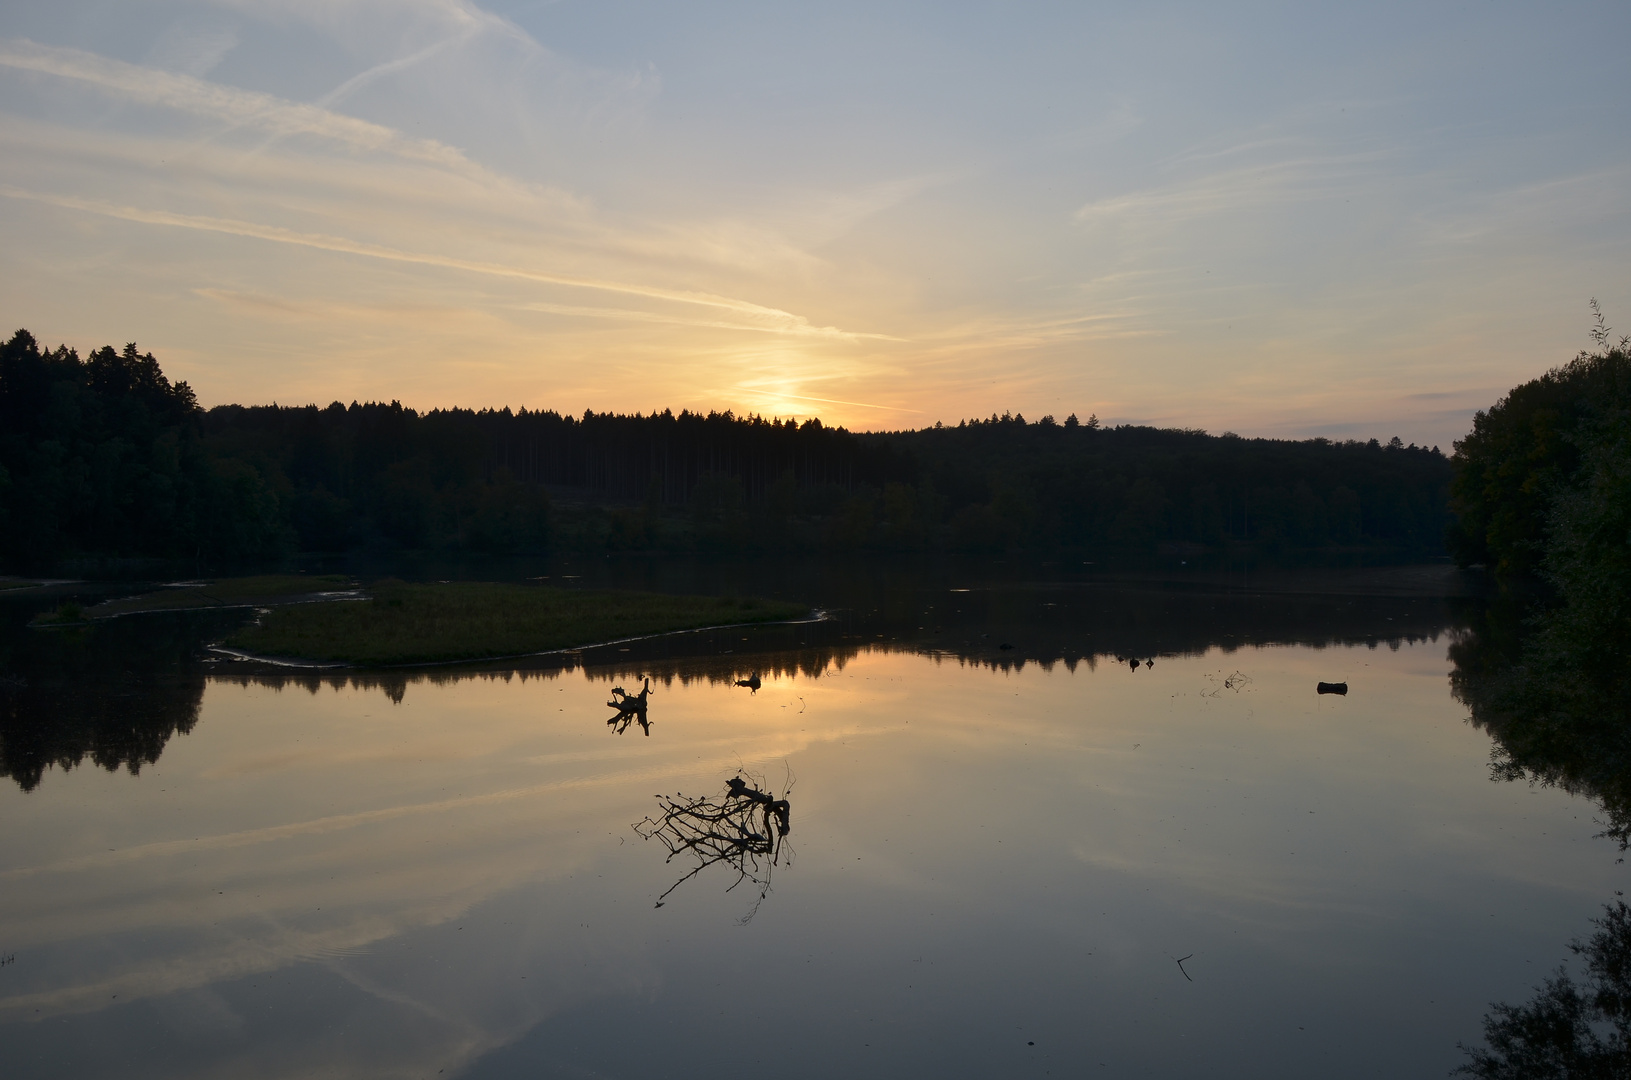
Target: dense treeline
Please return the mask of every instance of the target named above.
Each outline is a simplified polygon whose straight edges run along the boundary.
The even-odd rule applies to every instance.
[[[0,556],[10,565],[37,565],[66,554],[85,552],[213,559],[270,557],[286,549],[290,540],[279,501],[257,470],[241,461],[212,454],[202,442],[201,412],[187,383],[170,384],[152,354],[141,354],[133,343],[120,352],[105,346],[83,360],[66,346],[44,351],[27,331],[19,331],[0,348]]]
[[[946,537],[955,547],[995,550],[1014,546],[1067,547],[1091,550],[1149,550],[1166,543],[1212,548],[1246,544],[1268,550],[1376,547],[1420,553],[1438,550],[1447,521],[1445,502],[1450,465],[1438,450],[1399,443],[1271,440],[1134,426],[1101,429],[1095,420],[1058,424],[1049,416],[1036,423],[1006,417],[866,439],[881,439],[911,456],[918,468],[917,496],[929,522],[943,521]],[[879,508],[888,514],[888,491]]]
[[[395,403],[199,408],[188,386],[168,383],[151,354],[103,347],[83,361],[70,349],[43,350],[24,330],[0,349],[0,522],[7,565],[37,565],[76,554],[161,556],[219,562],[363,548],[536,552],[548,547],[634,549],[1155,552],[1235,549],[1269,553],[1336,548],[1421,553],[1437,550],[1445,528],[1449,462],[1435,449],[1376,443],[1250,439],[1185,431],[1005,416],[918,431],[870,434],[725,412],[639,415],[450,409],[420,413]]]
[[[1611,347],[1600,313],[1595,333],[1600,348],[1515,389],[1477,420],[1455,455],[1453,551],[1462,563],[1486,562],[1509,587],[1452,645],[1452,687],[1477,724],[1496,740],[1492,766],[1494,777],[1562,788],[1597,801],[1606,837],[1631,847],[1631,352],[1626,339]],[[1572,947],[1587,960],[1588,983],[1580,987],[1562,971],[1544,983],[1531,1003],[1496,1006],[1485,1019],[1487,1048],[1470,1048],[1465,1074],[1478,1077],[1623,1076],[1631,1059],[1631,1008],[1625,992],[1631,965],[1631,910],[1616,902],[1590,942]]]
[[[453,546],[496,552],[538,550],[552,539],[576,546],[650,547],[663,541],[688,545],[697,534],[707,541],[731,536],[769,508],[786,520],[800,506],[818,515],[856,491],[878,485],[904,472],[887,448],[866,445],[845,430],[722,413],[563,416],[553,411],[448,409],[420,414],[399,404],[334,404],[327,407],[225,406],[210,411],[203,423],[217,452],[253,462],[279,486],[303,548],[326,551],[379,542],[412,548]],[[551,529],[547,489],[611,508]],[[681,529],[659,527],[660,519],[681,510],[695,512]],[[792,539],[780,529],[763,541],[782,546]]]
[[[1528,580],[1539,586],[1512,590],[1485,617],[1477,632],[1451,652],[1458,664],[1453,684],[1479,724],[1498,737],[1504,773],[1591,793],[1602,800],[1621,845],[1631,843],[1631,355],[1624,340],[1517,388],[1487,413],[1479,415],[1473,434],[1457,446],[1455,490],[1459,516],[1453,537],[1459,558],[1482,557],[1511,585]]]
[[[1451,502],[1456,518],[1449,537],[1450,548],[1460,564],[1485,563],[1505,577],[1540,572],[1553,545],[1553,532],[1580,508],[1568,510],[1592,484],[1609,483],[1625,433],[1627,410],[1631,408],[1631,354],[1625,340],[1610,348],[1602,329],[1601,352],[1580,354],[1575,360],[1513,389],[1492,408],[1475,416],[1472,433],[1456,444]]]
[[[1006,417],[914,432],[859,435],[821,425],[719,414],[561,416],[555,412],[440,410],[421,415],[397,405],[335,405],[327,407],[218,407],[204,421],[212,447],[258,464],[283,490],[304,547],[331,550],[376,538],[411,547],[455,544],[492,550],[526,549],[543,542],[542,487],[596,510],[557,521],[555,542],[578,547],[721,547],[735,549],[1007,550],[1012,548],[1147,551],[1173,541],[1206,547],[1245,542],[1276,549],[1366,545],[1433,551],[1444,529],[1448,462],[1434,450],[1373,443],[1285,442],[1133,427],[1113,428]]]

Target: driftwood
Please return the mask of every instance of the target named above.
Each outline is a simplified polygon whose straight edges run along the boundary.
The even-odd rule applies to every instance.
[[[743,799],[765,807],[765,826],[768,833],[771,823],[771,817],[775,818],[777,835],[786,836],[790,831],[790,806],[788,800],[775,797],[747,786],[746,782],[739,776],[727,781],[727,792],[726,799]]]
[[[607,720],[607,724],[614,727],[616,733],[621,734],[633,723],[639,723],[645,735],[649,736],[650,723],[647,717],[647,703],[651,689],[648,677],[644,682],[644,687],[638,695],[628,695],[621,686],[611,689],[612,699],[607,705],[618,710],[617,714]]]
[[[700,797],[657,795],[662,812],[633,826],[644,839],[659,839],[668,850],[667,863],[683,856],[695,865],[657,898],[655,906],[660,908],[678,887],[712,866],[723,863],[738,872],[727,893],[746,880],[759,887],[759,897],[741,922],[749,922],[769,892],[773,868],[792,859],[784,840],[790,831],[790,806],[785,790],[780,797],[761,790],[739,775],[728,780],[723,795]]]
[[[1321,681],[1317,683],[1317,694],[1323,695],[1327,694],[1346,695],[1348,691],[1348,684],[1345,682],[1337,683],[1333,683]]]

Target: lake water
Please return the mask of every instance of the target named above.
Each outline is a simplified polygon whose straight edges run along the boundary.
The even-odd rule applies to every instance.
[[[9,1077],[691,1077],[739,1072],[778,1076],[1441,1077],[1463,1060],[1456,1041],[1477,1042],[1489,1001],[1525,999],[1628,876],[1587,799],[1490,779],[1491,742],[1449,695],[1447,647],[1463,610],[1421,586],[1349,580],[1323,596],[1309,584],[962,583],[952,579],[866,594],[822,625],[708,633],[497,670],[291,674],[199,660],[198,647],[234,616],[134,615],[67,642],[15,628],[30,600],[12,597],[0,823],[0,1072]],[[701,844],[672,857],[649,823],[674,794],[706,799],[737,856],[697,870]],[[651,677],[650,728],[608,726],[610,690]],[[787,835],[725,794],[735,776],[787,804]],[[1347,696],[1316,695],[1319,680],[1348,682]]]

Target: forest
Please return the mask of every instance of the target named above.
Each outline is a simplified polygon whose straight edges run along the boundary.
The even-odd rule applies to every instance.
[[[1475,419],[1473,432],[1457,446],[1452,496],[1456,517],[1450,545],[1461,563],[1489,565],[1503,588],[1452,642],[1452,688],[1477,726],[1494,738],[1492,778],[1554,787],[1595,800],[1601,833],[1625,851],[1631,846],[1631,348],[1627,338],[1612,345],[1598,317],[1598,349],[1517,388]],[[1591,939],[1569,946],[1584,965],[1583,981],[1558,968],[1523,1004],[1497,1003],[1485,1018],[1486,1047],[1464,1047],[1469,1057],[1460,1074],[1482,1078],[1624,1076],[1631,1060],[1631,909],[1618,900],[1606,908]]]
[[[394,403],[199,407],[191,387],[166,379],[156,358],[133,344],[80,356],[66,346],[48,350],[21,329],[0,348],[0,553],[7,570],[37,569],[74,557],[147,557],[215,564],[275,561],[297,553],[410,550],[527,553],[549,550],[1069,552],[1110,558],[1229,553],[1274,559],[1318,552],[1430,555],[1441,551],[1448,522],[1451,462],[1439,449],[1391,442],[1263,439],[1178,430],[1008,415],[913,431],[856,433],[822,424],[711,412],[632,414],[450,409],[422,412]]]

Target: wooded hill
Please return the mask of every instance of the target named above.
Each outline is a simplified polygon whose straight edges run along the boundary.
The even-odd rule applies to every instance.
[[[557,548],[793,551],[844,550],[1131,553],[1236,549],[1271,555],[1334,548],[1405,553],[1437,552],[1446,527],[1450,463],[1438,449],[1379,443],[1252,439],[1199,432],[1004,416],[915,431],[869,434],[726,412],[637,415],[453,409],[420,413],[393,403],[198,408],[187,385],[168,383],[151,354],[102,348],[83,361],[70,349],[45,350],[21,330],[0,349],[0,554],[13,569],[79,554],[140,555],[220,561],[267,559],[294,552],[393,548],[520,552]]]

